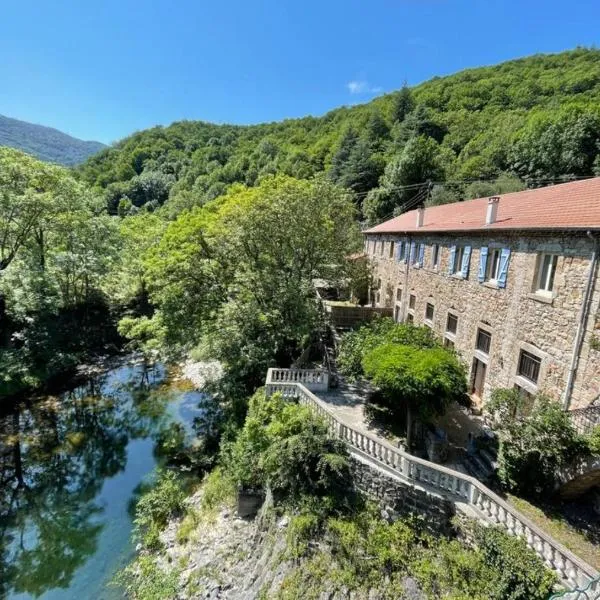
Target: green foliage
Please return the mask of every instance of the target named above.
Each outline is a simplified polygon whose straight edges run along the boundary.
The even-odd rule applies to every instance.
[[[406,187],[421,183],[443,179],[443,162],[439,145],[433,138],[421,135],[408,140],[402,151],[389,162],[380,181],[380,187],[374,190],[367,195],[363,204],[363,212],[369,223],[374,224],[392,216],[395,208],[407,203],[420,191],[413,188],[406,189]]]
[[[587,437],[587,444],[591,453],[596,455],[600,455],[600,426],[596,426],[592,431]]]
[[[133,290],[144,292],[156,310],[151,317],[145,314],[126,317],[121,323],[120,332],[137,340],[142,349],[165,347],[172,352],[204,345],[209,355],[221,361],[231,373],[250,387],[259,385],[267,367],[276,364],[290,364],[322,318],[315,303],[312,281],[316,276],[334,279],[344,277],[347,252],[358,249],[360,243],[353,205],[349,195],[326,180],[317,180],[309,182],[281,176],[265,178],[256,188],[235,187],[226,195],[182,215],[165,228],[158,244],[148,247],[142,260],[128,260],[125,272]],[[161,236],[160,227],[150,219],[151,235]],[[136,216],[134,220],[144,225],[149,219]],[[138,240],[133,230],[132,241]]]
[[[402,598],[406,590],[406,578],[412,578],[427,599],[450,598],[456,600],[545,600],[551,592],[555,577],[522,539],[510,536],[498,528],[487,528],[475,523],[468,528],[475,545],[468,546],[460,541],[426,533],[411,516],[390,523],[382,519],[373,505],[368,506],[349,516],[332,517],[321,527],[311,514],[303,514],[290,523],[291,549],[305,559],[282,583],[279,598],[318,598],[323,589],[330,591],[349,590],[358,597],[366,597],[370,594],[383,598]],[[306,544],[309,538],[323,539],[326,544]]]
[[[15,150],[0,147],[0,341],[0,363],[3,367],[0,379],[0,394],[13,393],[41,382],[68,369],[94,351],[105,350],[104,344],[118,342],[103,287],[107,276],[117,261],[120,243],[117,223],[101,211],[102,200],[76,180],[63,168],[42,163]]]
[[[128,597],[138,600],[171,600],[177,596],[180,571],[176,567],[170,567],[167,571],[158,564],[158,557],[150,555],[141,555],[131,564],[117,574],[113,584],[124,589]]]
[[[136,506],[134,519],[136,535],[145,547],[151,550],[156,550],[162,548],[159,536],[170,518],[181,513],[184,507],[185,493],[175,473],[168,471],[161,473],[155,485],[139,499]]]
[[[531,411],[527,416],[523,416],[523,401],[513,390],[497,390],[493,395],[489,409],[497,415],[496,426],[500,442],[498,475],[502,483],[506,488],[529,497],[539,497],[553,492],[557,471],[570,463],[574,457],[587,451],[586,441],[576,433],[568,415],[557,402],[541,395],[535,397]]]
[[[412,346],[416,348],[432,348],[440,346],[431,329],[426,327],[417,327],[410,324],[399,324],[389,318],[377,318],[356,330],[345,334],[341,340],[337,360],[338,367],[343,374],[351,380],[355,380],[364,375],[362,361],[366,354],[380,344],[390,343]]]
[[[144,173],[161,174],[172,179],[165,208],[171,219],[183,210],[202,205],[223,194],[236,183],[255,187],[268,174],[282,174],[304,179],[331,170],[332,179],[358,192],[357,202],[365,192],[377,189],[363,207],[371,220],[384,217],[409,199],[409,193],[394,189],[395,185],[426,181],[494,179],[503,172],[513,172],[534,185],[542,184],[536,179],[591,175],[598,169],[598,105],[600,98],[600,50],[580,48],[553,55],[538,55],[493,66],[466,70],[451,76],[435,78],[411,89],[405,86],[400,91],[377,98],[367,104],[335,110],[320,118],[311,117],[246,127],[186,121],[138,132],[88,160],[78,171],[86,182],[105,190],[105,201],[116,208],[124,197],[129,199],[128,182]],[[458,196],[463,198],[466,184],[458,185]],[[348,131],[361,132],[349,141]],[[376,181],[385,168],[387,175]]]
[[[409,407],[418,412],[421,419],[426,420],[437,414],[442,414],[450,403],[462,401],[466,393],[466,375],[464,367],[453,353],[441,347],[427,348],[420,348],[394,343],[386,343],[378,346],[366,354],[363,360],[363,367],[367,378],[383,392],[391,407]]]
[[[313,415],[309,408],[291,403],[277,394],[266,398],[263,392],[258,392],[250,399],[248,413],[244,426],[233,443],[224,449],[224,463],[226,471],[230,473],[237,485],[250,488],[270,487],[277,498],[289,502],[299,502],[305,496],[335,498],[342,504],[346,503],[350,496],[348,492],[351,482],[348,459],[343,443],[330,437],[324,423]]]
[[[511,536],[498,527],[485,527],[479,526],[474,529],[474,541],[486,564],[494,573],[493,587],[490,585],[490,598],[501,600],[545,600],[552,591],[556,579],[555,575],[546,569],[541,559],[529,549],[524,539]]]

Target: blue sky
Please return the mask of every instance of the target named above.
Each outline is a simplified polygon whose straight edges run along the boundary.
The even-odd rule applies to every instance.
[[[340,105],[368,101],[372,96],[399,88],[405,79],[411,84],[469,67],[493,63],[538,52],[555,52],[581,45],[599,45],[600,2],[596,0],[331,0],[212,0],[95,1],[37,0],[4,1],[0,14],[0,114],[56,127],[78,137],[109,143],[140,129],[186,118],[217,122],[254,123],[325,112]]]

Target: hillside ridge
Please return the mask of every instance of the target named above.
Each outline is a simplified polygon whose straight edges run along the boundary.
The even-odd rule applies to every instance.
[[[41,160],[60,164],[66,166],[73,166],[81,163],[94,154],[107,147],[101,142],[80,140],[57,129],[20,120],[0,115],[0,146],[12,147],[32,155]]]

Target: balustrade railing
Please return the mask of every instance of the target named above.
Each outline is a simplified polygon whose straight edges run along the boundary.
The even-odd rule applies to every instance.
[[[597,571],[555,540],[478,480],[470,476],[415,456],[354,428],[338,419],[326,404],[308,389],[301,379],[314,377],[307,371],[286,375],[283,369],[269,369],[266,385],[267,396],[278,391],[286,398],[296,398],[299,403],[307,405],[324,419],[333,435],[343,440],[353,452],[358,453],[380,468],[390,471],[396,476],[414,485],[421,485],[454,501],[469,505],[488,522],[501,526],[511,534],[523,537],[527,543],[562,580],[572,587],[593,586],[592,592],[600,593],[600,583],[593,581],[600,575]]]
[[[600,406],[589,406],[584,408],[571,410],[568,413],[572,424],[579,434],[589,434],[596,426],[600,425]]]

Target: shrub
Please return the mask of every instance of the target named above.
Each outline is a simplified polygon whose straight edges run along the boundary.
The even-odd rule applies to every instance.
[[[489,527],[477,526],[475,530],[475,542],[487,565],[492,568],[494,575],[493,585],[489,586],[491,600],[546,600],[551,593],[556,579],[554,574],[545,568],[543,561],[530,549],[522,538],[511,536],[497,527]]]
[[[500,442],[498,475],[502,484],[507,488],[523,495],[533,497],[553,492],[557,470],[569,464],[576,455],[587,452],[585,440],[577,434],[566,412],[553,400],[540,395],[535,398],[530,415],[526,417],[519,416],[519,402],[511,391],[494,394],[494,410],[503,417],[497,420],[496,428]]]
[[[587,438],[587,444],[590,452],[596,455],[600,455],[600,426],[596,426],[592,431]]]
[[[298,502],[306,495],[322,497],[330,496],[345,503],[351,483],[347,454],[343,443],[331,437],[324,422],[313,414],[309,408],[285,401],[278,393],[266,399],[264,392],[259,392],[250,399],[248,414],[244,426],[233,443],[226,446],[223,453],[223,461],[226,470],[238,486],[253,488],[270,486],[277,499]]]
[[[181,512],[184,506],[185,493],[176,476],[173,472],[168,471],[160,474],[155,486],[138,500],[136,507],[134,523],[137,536],[145,547],[152,549],[158,549],[161,545],[159,535],[161,531],[166,525],[169,519]]]
[[[172,568],[168,571],[163,570],[157,563],[157,558],[149,555],[141,555],[133,563],[118,573],[113,581],[113,585],[120,586],[125,590],[127,597],[139,600],[170,600],[177,597],[178,589],[179,569]]]
[[[364,375],[362,362],[365,355],[377,346],[386,343],[391,343],[412,346],[418,348],[432,348],[439,345],[431,329],[424,327],[418,327],[408,324],[399,324],[388,318],[377,318],[355,331],[346,333],[341,340],[337,362],[340,371],[350,379],[358,379]]]
[[[366,375],[382,392],[385,400],[393,412],[398,411],[406,412],[407,434],[407,445],[410,446],[410,428],[414,412],[424,421],[438,414],[442,414],[453,401],[462,401],[466,393],[466,382],[465,369],[454,354],[440,347],[418,349],[410,346],[387,343],[372,349],[363,359],[363,367]]]

